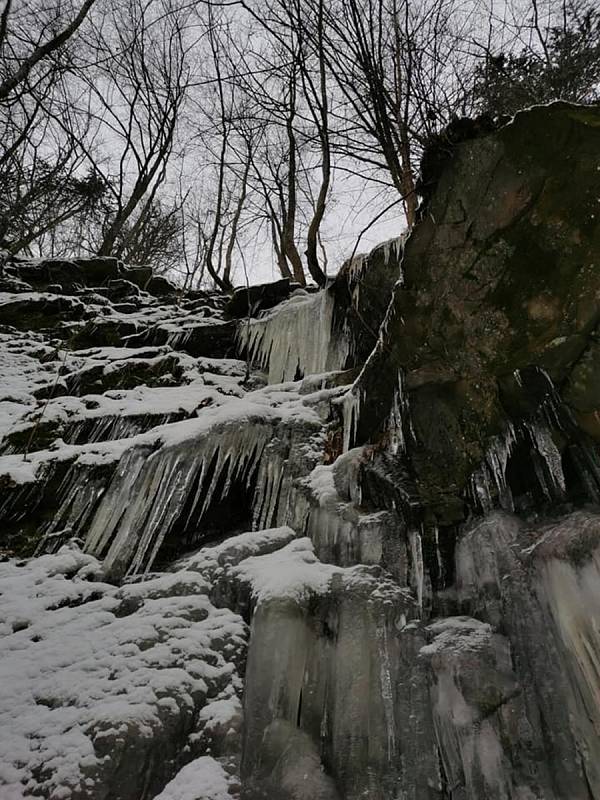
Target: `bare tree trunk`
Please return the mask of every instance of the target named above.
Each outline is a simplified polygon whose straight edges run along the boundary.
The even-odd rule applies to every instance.
[[[286,121],[286,129],[289,147],[289,161],[287,187],[287,208],[283,223],[283,243],[284,252],[292,267],[294,279],[304,287],[306,281],[302,261],[296,245],[295,236],[295,227],[297,208],[297,196],[296,192],[297,174],[297,145],[294,130],[295,106],[295,86],[290,90],[294,99],[292,109]]]
[[[244,168],[239,195],[231,225],[229,238],[225,256],[225,265],[223,275],[224,282],[231,284],[232,260],[233,250],[237,241],[238,229],[241,216],[246,199],[247,193],[248,178],[251,162],[251,157],[249,151],[244,166]],[[248,150],[251,145],[248,143]]]
[[[325,58],[323,46],[323,0],[318,0],[317,35],[317,52],[319,67],[319,88],[314,99],[317,107],[314,114],[321,146],[321,183],[315,206],[314,213],[308,228],[306,253],[309,272],[319,287],[324,287],[328,278],[319,263],[318,250],[318,240],[320,228],[325,212],[326,204],[331,178],[331,150],[329,138],[328,99]]]

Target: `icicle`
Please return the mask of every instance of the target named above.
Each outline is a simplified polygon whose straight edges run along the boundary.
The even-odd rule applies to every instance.
[[[391,239],[387,241],[382,245],[384,249],[384,262],[387,266],[390,260],[390,257],[393,255],[398,262],[401,259],[404,246],[406,239],[406,234],[402,234],[399,236]]]
[[[398,382],[394,394],[391,411],[387,421],[386,428],[390,437],[390,448],[394,454],[399,452],[404,453],[406,449],[405,429],[407,429],[414,439],[414,432],[410,415],[407,398],[404,388],[404,383],[403,372],[399,368],[398,373]]]
[[[126,509],[131,506],[131,497],[135,497],[132,490],[137,479],[148,456],[148,449],[134,448],[126,452],[119,462],[109,487],[95,516],[86,540],[86,546],[89,551],[95,554],[101,555],[110,542],[113,533],[120,521]]]
[[[108,479],[102,475],[94,475],[95,465],[82,465],[78,463],[69,469],[58,489],[57,494],[60,505],[44,537],[53,536],[56,531],[68,528],[72,529],[74,537],[80,535],[85,529],[99,501],[105,490]],[[41,552],[46,550],[42,542],[39,548]]]
[[[343,427],[343,452],[348,452],[353,445],[357,431],[359,419],[361,402],[360,391],[353,385],[343,397],[342,405]]]
[[[410,531],[408,535],[411,554],[413,577],[417,598],[418,607],[422,610],[423,604],[424,574],[424,568],[422,548],[422,537],[418,531]]]
[[[343,369],[349,353],[349,345],[345,336],[340,333],[333,335],[334,297],[329,291],[322,291],[314,294],[296,295],[259,318],[243,322],[238,328],[237,334],[238,346],[249,354],[250,359],[268,372],[269,384],[295,380],[298,371],[305,375]]]
[[[471,477],[471,492],[473,497],[479,504],[484,513],[491,511],[494,506],[494,495],[497,495],[500,506],[508,511],[514,511],[514,505],[512,495],[506,480],[506,472],[510,455],[517,439],[517,435],[512,424],[508,424],[504,435],[494,437],[481,466]]]
[[[528,431],[536,451],[546,468],[547,476],[538,461],[534,459],[534,465],[540,486],[548,500],[556,499],[556,495],[563,496],[566,491],[566,486],[562,466],[561,455],[547,427],[535,423],[525,423],[525,427]],[[551,481],[548,487],[547,477]]]
[[[438,572],[438,581],[441,586],[445,579],[445,571],[439,545],[439,531],[437,526],[433,526],[433,535],[435,546],[436,560]]]

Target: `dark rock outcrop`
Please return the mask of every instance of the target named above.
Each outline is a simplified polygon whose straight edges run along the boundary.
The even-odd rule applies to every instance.
[[[396,287],[381,342],[372,355],[356,390],[364,398],[356,441],[376,441],[383,436],[398,389],[398,370],[403,373],[404,401],[411,410],[412,431],[406,431],[407,452],[422,507],[431,512],[439,524],[451,524],[464,518],[466,493],[472,472],[483,462],[495,436],[504,436],[510,423],[516,427],[520,445],[518,472],[535,471],[535,442],[526,427],[543,424],[538,415],[554,415],[553,405],[566,404],[560,420],[544,419],[549,435],[563,461],[569,460],[569,449],[586,450],[587,435],[596,436],[594,417],[600,398],[592,399],[595,338],[600,315],[600,274],[595,266],[600,248],[600,227],[597,206],[598,175],[591,165],[600,161],[599,110],[558,103],[519,113],[513,123],[488,136],[458,145],[454,157],[440,177],[428,215],[408,239],[403,260],[404,281]],[[567,497],[580,491],[574,484],[590,479],[590,470],[566,489]],[[514,485],[514,494],[528,494],[529,488]],[[596,486],[587,499],[600,497]]]

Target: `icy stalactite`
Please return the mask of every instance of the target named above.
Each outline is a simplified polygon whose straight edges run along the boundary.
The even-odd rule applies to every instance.
[[[506,479],[506,473],[509,457],[518,438],[514,428],[510,422],[503,436],[494,437],[485,456],[484,462],[471,478],[471,491],[473,498],[480,506],[484,512],[490,511],[494,506],[494,497],[497,496],[500,506],[506,510],[512,511],[514,507],[512,495]]]
[[[540,460],[534,460],[534,466],[540,487],[548,501],[564,495],[566,488],[560,453],[548,429],[538,423],[534,422],[525,424],[536,452],[540,456]]]
[[[322,373],[343,368],[349,353],[349,344],[343,333],[334,331],[334,296],[326,290],[312,294],[298,294],[257,319],[246,320],[239,326],[237,336],[240,349],[246,350],[252,361],[268,372],[269,383],[277,383],[294,380],[298,373],[305,375]]]
[[[347,453],[354,444],[357,431],[360,413],[361,401],[361,392],[355,383],[344,395],[341,403],[343,423],[343,452]]]
[[[404,385],[404,375],[403,370],[398,369],[398,379],[394,394],[391,412],[386,423],[386,429],[389,435],[389,443],[391,451],[395,454],[406,452],[406,431],[410,437],[415,438],[414,430],[412,424],[406,391]]]
[[[272,523],[281,496],[285,462],[270,454],[265,458],[265,449],[273,437],[273,428],[268,424],[257,422],[214,430],[200,440],[193,440],[165,447],[151,454],[141,448],[133,448],[125,454],[93,520],[86,543],[89,553],[105,554],[105,564],[108,570],[133,574],[151,568],[166,537],[177,523],[188,531],[197,526],[200,533],[204,516],[212,504],[226,497],[233,483],[240,483],[249,488],[254,485],[253,515],[255,528],[266,528]]]
[[[405,243],[408,234],[404,233],[399,236],[388,240],[381,245],[384,250],[384,260],[387,265],[393,256],[397,261],[401,260]]]
[[[384,430],[388,433],[389,446],[393,454],[402,454],[406,452],[407,436],[415,440],[415,434],[413,429],[407,395],[404,385],[404,373],[402,369],[397,370],[397,381],[394,391],[390,413],[384,423]],[[343,424],[343,453],[347,451],[356,444],[356,438],[363,399],[363,393],[360,387],[361,379],[360,375],[341,400],[341,405]]]
[[[436,562],[438,574],[438,582],[443,583],[445,576],[445,571],[444,563],[440,549],[439,538],[439,530],[437,526],[434,526],[432,531],[435,548],[435,552]]]
[[[80,536],[87,528],[109,481],[108,476],[94,464],[83,464],[76,462],[67,472],[58,489],[57,496],[59,503],[58,509],[37,548],[37,553],[54,552],[62,533],[68,532],[73,536]]]
[[[384,263],[387,266],[393,258],[397,263],[401,260],[404,246],[406,239],[406,233],[389,240],[378,246],[368,254],[359,254],[354,256],[351,262],[344,267],[344,275],[352,300],[352,306],[357,310],[360,300],[360,292],[362,280],[365,272],[369,265],[374,254],[382,250]],[[399,268],[398,281],[401,285],[403,281],[402,270]]]
[[[275,454],[269,454],[269,458],[263,458],[260,464],[257,477],[257,484],[254,507],[253,524],[254,529],[259,530],[266,528],[275,521],[278,504],[285,505],[285,498],[282,498],[282,484],[284,480],[285,468],[284,461]]]
[[[424,583],[425,575],[421,532],[414,530],[408,532],[408,537],[410,549],[412,566],[412,578],[411,582],[415,592],[419,609],[423,609]]]
[[[394,704],[394,695],[392,681],[392,669],[390,661],[390,650],[386,620],[382,618],[376,625],[375,633],[380,663],[380,681],[381,695],[387,733],[387,752],[388,760],[391,764],[396,752],[396,726]]]
[[[362,278],[365,270],[368,264],[368,256],[365,254],[360,254],[355,256],[347,267],[345,275],[348,288],[350,292],[352,304],[354,308],[358,307],[360,300],[360,287]]]
[[[471,495],[485,514],[498,505],[506,511],[514,511],[515,505],[510,486],[507,479],[507,470],[510,459],[518,446],[526,446],[531,456],[531,467],[541,494],[550,502],[563,500],[566,495],[566,487],[561,454],[554,440],[553,431],[564,431],[573,424],[568,410],[561,400],[550,378],[543,370],[538,370],[547,384],[547,391],[534,415],[513,424],[509,423],[502,435],[493,438],[482,464],[471,478]],[[527,386],[520,372],[516,371],[514,377],[518,386],[526,390]]]

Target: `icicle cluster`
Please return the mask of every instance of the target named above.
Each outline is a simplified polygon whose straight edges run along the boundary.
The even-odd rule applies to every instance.
[[[508,511],[514,510],[514,506],[511,492],[507,484],[506,474],[509,458],[517,438],[514,427],[510,423],[503,435],[494,437],[481,466],[471,477],[471,491],[473,498],[486,513],[494,508],[494,497],[496,497],[500,506]]]
[[[403,250],[408,234],[404,233],[399,236],[388,240],[381,245],[384,250],[384,260],[387,266],[390,260],[391,255],[399,262],[403,254]]]
[[[403,371],[399,368],[397,385],[394,392],[392,407],[386,426],[389,436],[391,449],[394,454],[406,452],[406,441],[405,428],[407,428],[410,435],[414,438],[414,434],[408,406],[408,400],[404,388],[404,378]]]
[[[408,534],[412,566],[412,580],[411,582],[417,598],[418,607],[422,610],[423,606],[424,586],[424,578],[425,574],[422,545],[422,537],[420,532],[416,530],[411,530]]]
[[[496,504],[508,511],[514,511],[514,500],[507,479],[507,469],[510,457],[519,443],[525,442],[530,449],[533,469],[541,492],[548,501],[559,501],[565,497],[566,487],[561,455],[552,435],[552,430],[565,431],[565,422],[569,423],[569,413],[558,395],[550,377],[544,371],[540,370],[547,383],[548,393],[532,418],[520,422],[516,425],[508,424],[504,434],[494,438],[485,456],[483,463],[471,478],[471,494],[484,512],[490,511]],[[523,386],[522,375],[517,370],[515,377],[517,384]]]
[[[333,327],[334,311],[334,299],[330,292],[325,290],[314,294],[297,294],[259,318],[243,322],[238,329],[238,346],[247,352],[252,361],[268,372],[269,384],[295,380],[298,375],[318,374],[343,368],[349,353],[349,343],[342,334],[334,335]]]
[[[105,491],[109,479],[104,471],[95,464],[82,464],[76,461],[68,470],[58,489],[59,507],[38,547],[38,553],[55,551],[55,547],[58,542],[57,538],[64,531],[75,533],[86,530],[100,499]]]
[[[96,513],[87,538],[86,547],[89,552],[103,556],[106,569],[112,572],[133,574],[150,569],[165,539],[176,523],[186,529],[191,525],[200,527],[203,516],[213,502],[227,496],[233,482],[244,482],[248,488],[256,478],[254,494],[254,518],[256,527],[268,527],[273,517],[281,491],[283,478],[283,462],[272,456],[261,461],[264,451],[273,436],[273,427],[267,423],[258,421],[240,426],[239,421],[226,427],[214,429],[205,437],[163,447],[149,454],[147,449],[135,447],[126,452]]]

